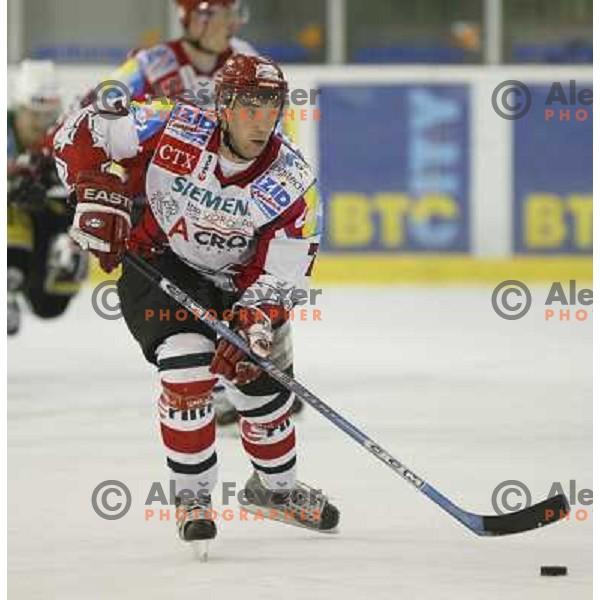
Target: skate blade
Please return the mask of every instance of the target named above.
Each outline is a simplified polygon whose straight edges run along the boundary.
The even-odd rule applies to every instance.
[[[322,534],[336,534],[340,532],[338,526],[328,530],[322,530],[308,524],[305,524],[289,517],[285,518],[281,510],[276,513],[280,516],[272,517],[270,515],[271,510],[277,510],[275,509],[270,509],[255,505],[248,505],[241,508],[251,514],[255,514],[260,513],[267,520],[275,522],[279,522],[288,525]],[[306,523],[311,523],[307,519]]]
[[[176,538],[180,543],[185,544],[191,548],[193,557],[197,560],[201,562],[207,562],[209,554],[209,545],[212,539],[189,541],[183,540],[177,533]]]
[[[208,562],[209,550],[209,540],[201,540],[189,542],[192,546],[193,555],[198,561],[203,562]]]

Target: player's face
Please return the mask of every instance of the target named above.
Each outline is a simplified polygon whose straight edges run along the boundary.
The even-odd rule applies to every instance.
[[[193,13],[189,27],[189,35],[194,39],[199,40],[202,46],[214,53],[220,54],[228,49],[231,39],[239,27],[239,15],[237,9],[232,6],[217,6],[212,9],[211,15],[207,21],[206,17],[198,13]]]
[[[281,96],[276,93],[263,93],[259,95],[241,95],[235,103],[233,109],[229,112],[227,117],[230,134],[236,150],[241,155],[248,160],[258,157],[265,149],[278,120],[281,106]]]

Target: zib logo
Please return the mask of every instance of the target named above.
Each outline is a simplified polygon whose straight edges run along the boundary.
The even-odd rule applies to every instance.
[[[277,180],[270,176],[266,176],[257,181],[252,187],[253,196],[258,200],[259,207],[266,216],[273,217],[282,212],[282,210],[289,206],[291,202],[291,196],[281,184]]]

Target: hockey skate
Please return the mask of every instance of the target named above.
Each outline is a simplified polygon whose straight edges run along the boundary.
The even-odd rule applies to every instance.
[[[261,513],[265,518],[304,528],[322,532],[331,532],[337,527],[340,516],[339,510],[319,491],[297,480],[293,490],[280,492],[268,489],[263,483],[258,473],[254,472],[246,484],[245,489],[246,502],[250,503],[242,508],[253,514]]]
[[[212,506],[210,497],[194,498],[183,500],[178,497],[176,499],[176,520],[178,535],[181,540],[187,542],[192,543],[196,556],[202,560],[206,561],[208,557],[208,547],[209,541],[215,538],[217,533],[215,522],[210,513]]]

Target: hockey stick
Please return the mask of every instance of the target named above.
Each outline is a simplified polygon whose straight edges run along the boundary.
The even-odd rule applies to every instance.
[[[208,311],[165,277],[154,267],[138,256],[128,253],[124,256],[124,262],[139,271],[142,275],[156,284],[170,297],[219,335],[244,352],[263,370],[287,389],[309,404],[340,429],[405,480],[470,530],[480,536],[495,536],[519,533],[544,526],[564,518],[569,512],[569,504],[564,494],[559,494],[527,508],[508,514],[496,516],[483,516],[463,510],[401,462],[395,458],[375,442],[297,381],[281,370],[269,360],[254,355],[244,340],[221,322],[207,315]]]

